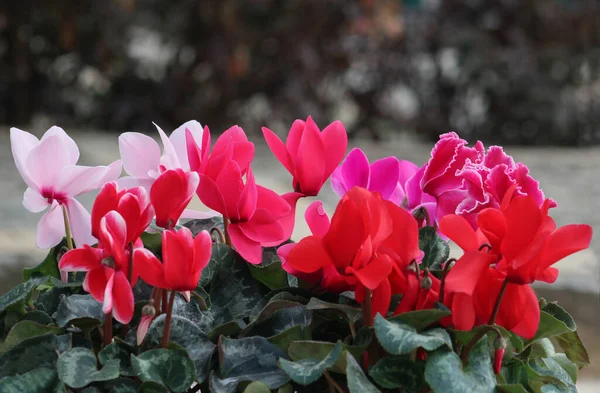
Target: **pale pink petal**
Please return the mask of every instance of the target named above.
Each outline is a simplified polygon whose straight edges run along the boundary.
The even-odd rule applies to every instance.
[[[112,269],[105,269],[106,276],[107,280],[104,292],[103,306],[102,309],[103,313],[106,314],[111,313],[113,309],[113,295],[114,279],[115,271]],[[105,322],[113,323],[111,319],[109,321],[107,317]]]
[[[406,160],[399,160],[399,184],[404,185],[411,178],[412,178],[419,169],[418,165]]]
[[[163,144],[163,156],[161,156],[160,163],[166,167],[166,169],[174,169],[181,168],[181,164],[176,151],[171,141],[167,136],[163,130],[155,123],[153,123],[157,129],[159,133],[161,140]]]
[[[19,172],[28,186],[37,189],[37,187],[30,178],[26,168],[26,161],[30,151],[38,145],[39,141],[35,136],[25,131],[15,128],[11,128],[10,133],[11,149],[16,166]]]
[[[138,326],[136,335],[137,345],[139,346],[142,344],[151,323],[153,319],[153,316],[149,315],[143,315]]]
[[[388,157],[375,161],[370,167],[370,180],[368,190],[379,193],[383,199],[388,200],[393,193],[398,183],[399,175],[399,163],[397,157]]]
[[[321,201],[315,201],[306,209],[305,214],[305,219],[313,235],[318,236],[324,236],[329,229],[330,225],[330,220],[323,208],[323,205]]]
[[[132,176],[125,176],[116,180],[117,186],[118,184],[119,189],[128,189],[136,187],[143,187],[148,193],[151,188],[153,183],[154,183],[155,179],[151,178],[146,178],[142,179],[140,178],[136,178]]]
[[[196,143],[197,146],[202,146],[203,133],[203,129],[200,123],[195,120],[191,120],[178,127],[170,136],[169,138],[177,156],[182,169],[186,171],[190,171],[190,166],[188,161],[188,157],[186,141],[186,134],[185,130],[188,129],[193,137],[193,139]]]
[[[58,184],[60,181],[63,168],[70,165],[66,147],[58,136],[50,136],[41,141],[39,145],[32,149],[26,160],[26,170],[31,180],[40,190],[45,187],[52,187]]]
[[[72,198],[67,201],[66,205],[69,221],[75,243],[79,248],[85,244],[92,245],[98,242],[96,240],[92,235],[91,230],[91,218],[90,214],[80,202]]]
[[[123,167],[123,160],[117,160],[105,167],[106,168],[106,172],[103,178],[99,182],[96,188],[101,188],[105,183],[117,180],[121,175]]]
[[[222,214],[214,210],[204,211],[198,211],[190,209],[184,209],[184,210],[180,218],[185,219],[203,219],[216,217],[221,215]]]
[[[119,149],[124,168],[127,173],[133,177],[143,179],[148,177],[148,171],[155,170],[159,167],[161,153],[160,148],[156,141],[152,138],[144,134],[132,132],[128,132],[119,135]]]
[[[29,212],[37,213],[42,211],[52,204],[45,198],[36,190],[28,187],[25,192],[23,196],[23,205]]]
[[[41,218],[37,226],[36,243],[40,249],[48,249],[60,243],[65,234],[65,230],[62,209],[60,205],[55,201],[52,206]]]
[[[74,197],[88,191],[99,188],[100,181],[106,173],[107,168],[101,166],[95,167],[72,165],[70,165],[63,168],[59,181],[55,188],[57,192],[61,193],[68,197]]]
[[[344,180],[342,172],[342,166],[339,166],[334,170],[330,179],[331,179],[331,185],[332,189],[336,195],[337,195],[341,198],[347,191],[346,186],[345,188]]]
[[[76,143],[62,128],[55,126],[51,126],[42,137],[40,141],[42,142],[46,139],[52,136],[56,136],[61,140],[61,144],[64,146],[64,150],[61,152],[66,154],[67,158],[67,163],[70,165],[75,165],[79,159],[80,153]]]

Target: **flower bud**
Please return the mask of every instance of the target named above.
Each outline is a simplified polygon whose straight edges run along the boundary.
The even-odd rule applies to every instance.
[[[148,316],[152,316],[152,317],[156,315],[156,311],[155,307],[151,304],[146,304],[142,309],[142,315]]]
[[[421,279],[420,284],[420,288],[423,289],[428,290],[430,289],[432,285],[432,281],[428,274],[426,275]]]
[[[502,366],[502,362],[505,350],[507,345],[506,340],[503,336],[500,335],[495,339],[494,344],[495,351],[493,368],[495,374],[499,374],[501,370]]]
[[[425,361],[427,358],[427,352],[421,347],[420,346],[417,350],[416,355],[417,359],[422,360],[420,361]]]

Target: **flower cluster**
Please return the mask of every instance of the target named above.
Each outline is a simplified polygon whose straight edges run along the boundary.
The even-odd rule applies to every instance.
[[[175,292],[180,292],[189,300],[210,260],[213,240],[206,230],[194,237],[188,228],[178,226],[180,218],[223,216],[222,240],[251,265],[261,265],[265,247],[277,247],[282,269],[304,282],[313,292],[342,293],[350,291],[362,309],[365,325],[372,326],[376,317],[442,307],[452,310],[450,316],[439,321],[443,326],[466,331],[480,325],[498,325],[528,340],[535,336],[540,320],[538,301],[530,285],[535,281],[555,282],[559,272],[552,265],[564,257],[589,247],[593,230],[587,225],[569,225],[558,228],[548,211],[557,204],[545,196],[523,163],[517,163],[497,145],[485,150],[481,141],[470,147],[454,133],[442,134],[424,167],[391,156],[370,163],[364,152],[355,148],[345,157],[348,136],[341,122],[334,122],[321,131],[311,118],[294,121],[284,144],[273,131],[263,127],[264,138],[271,150],[292,177],[290,191],[281,195],[257,184],[252,168],[255,147],[238,125],[223,132],[212,146],[209,129],[193,121],[184,124],[168,136],[157,126],[163,150],[152,137],[130,132],[119,136],[120,160],[108,166],[86,167],[76,165],[79,155],[78,148],[62,129],[53,126],[40,140],[25,131],[11,129],[11,144],[16,165],[27,185],[22,204],[35,213],[50,207],[38,224],[37,246],[47,248],[57,245],[65,235],[70,249],[58,262],[62,272],[87,271],[82,287],[103,305],[103,312],[126,325],[134,315],[133,287],[140,278],[154,288],[139,325],[138,341],[142,340],[161,303],[170,316]],[[334,192],[341,198],[330,220],[319,200],[312,203],[304,215],[312,234],[296,243],[287,242],[293,233],[297,200],[317,196],[329,178]],[[465,252],[455,259],[424,263],[419,234],[430,229],[433,237],[452,240]],[[157,254],[146,248],[140,238],[145,231],[162,232],[162,252]],[[74,197],[95,189],[100,189],[90,215]],[[187,208],[195,193],[210,212],[204,214]],[[120,178],[121,166],[128,174]],[[168,322],[164,333],[168,341]]]

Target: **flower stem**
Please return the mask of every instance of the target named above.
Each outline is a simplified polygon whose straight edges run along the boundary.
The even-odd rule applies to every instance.
[[[166,289],[162,289],[162,313],[166,313],[168,312],[168,308],[167,297],[168,294]]]
[[[216,232],[219,238],[219,241],[223,244],[227,243],[226,242],[226,240],[225,236],[221,230],[221,229],[215,226],[210,229],[211,236],[213,232]]]
[[[133,261],[134,245],[132,241],[129,245],[130,257],[129,255],[128,275],[127,277],[130,284],[132,284],[133,276]]]
[[[107,346],[111,343],[112,339],[112,312],[111,312],[104,314],[104,346]]]
[[[439,299],[439,303],[443,304],[444,300],[445,292],[445,281],[449,271],[453,262],[457,262],[455,258],[450,258],[445,264],[442,276],[440,287]]]
[[[330,391],[336,392],[339,393],[345,393],[344,389],[339,385],[327,370],[323,373],[330,387]]]
[[[231,238],[228,230],[229,222],[228,217],[227,219],[224,215],[223,217],[224,231],[225,240],[225,244],[227,244],[230,248],[232,244],[231,242]]]
[[[362,305],[362,312],[363,322],[366,327],[369,327],[373,325],[372,309],[371,292],[368,288],[365,288],[365,299]]]
[[[172,313],[176,291],[172,289],[169,300],[168,308],[165,320],[165,324],[163,332],[162,343],[162,348],[167,348],[169,341],[170,329]]]
[[[492,313],[488,322],[488,325],[493,325],[494,323],[500,307],[500,305],[506,289],[508,285],[508,279],[505,279],[503,283],[495,303]]]
[[[63,217],[65,229],[67,246],[70,251],[74,248],[72,239],[72,235],[71,228],[69,222],[69,221],[65,204],[61,205],[63,213]]]
[[[467,363],[469,354],[474,345],[489,331],[493,331],[500,337],[502,337],[502,333],[497,327],[493,326],[487,326],[479,331],[464,348],[461,353],[461,359],[464,366]]]

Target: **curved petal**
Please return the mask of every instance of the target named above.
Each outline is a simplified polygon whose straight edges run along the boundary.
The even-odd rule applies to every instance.
[[[123,161],[119,159],[104,167],[106,170],[105,175],[99,180],[98,184],[95,185],[94,189],[102,187],[105,183],[115,181],[121,176],[123,168]]]
[[[232,242],[232,245],[241,256],[248,262],[252,264],[260,264],[262,261],[262,247],[259,243],[247,237],[237,224],[230,224],[228,227],[228,232]]]
[[[347,150],[348,138],[346,130],[343,124],[339,121],[334,121],[322,130],[320,137],[321,137],[323,146],[327,147],[327,154],[325,158],[325,178],[328,178],[334,170],[339,164],[343,158]]]
[[[399,165],[397,157],[387,157],[376,161],[370,166],[370,171],[369,190],[379,193],[383,199],[388,200],[392,195],[398,183],[399,173]]]
[[[93,245],[97,242],[94,236],[92,236],[91,222],[91,218],[90,214],[80,202],[72,198],[66,201],[66,207],[70,226],[71,226],[72,233],[75,243],[79,248],[85,244]]]
[[[326,167],[325,149],[319,134],[319,130],[310,117],[306,124],[300,143],[295,163],[295,174],[294,178],[299,184],[301,190],[295,190],[301,192],[308,196],[316,196],[329,175],[325,173]]]
[[[10,130],[11,151],[17,168],[19,172],[28,186],[36,189],[37,187],[33,181],[30,178],[26,168],[26,161],[31,151],[39,144],[39,140],[33,135],[28,132],[13,127]]]
[[[328,265],[334,265],[330,258],[321,241],[321,239],[315,236],[310,236],[301,240],[289,253],[287,259],[287,263],[296,270],[305,273],[312,273]]]
[[[533,239],[541,225],[542,217],[538,206],[533,198],[526,196],[516,196],[509,204],[504,213],[506,221],[506,233],[502,245],[502,255],[509,260],[518,256]]]
[[[283,166],[287,169],[290,174],[294,175],[294,167],[292,163],[287,150],[284,144],[278,136],[272,131],[266,127],[262,127],[262,131],[266,142],[270,149]]]
[[[542,260],[540,266],[541,269],[548,267],[560,260],[570,255],[589,247],[591,240],[593,231],[591,226],[587,225],[573,225],[562,226],[550,234],[547,240],[542,256]]]
[[[141,319],[137,329],[136,336],[137,345],[139,346],[142,344],[151,323],[153,319],[153,316],[149,315],[144,315]]]
[[[168,285],[166,282],[164,274],[164,266],[151,251],[142,248],[134,250],[134,264],[142,280],[148,284],[155,287],[168,289]]]
[[[99,237],[100,223],[101,220],[109,211],[117,209],[119,200],[118,193],[118,186],[114,181],[103,186],[96,198],[93,205],[91,215],[91,219],[92,235],[97,238]]]
[[[163,146],[163,154],[160,159],[160,163],[166,167],[166,169],[172,169],[181,168],[181,164],[178,157],[174,147],[170,140],[165,133],[157,124],[153,122],[160,136]]]
[[[114,318],[122,324],[126,324],[130,322],[133,316],[134,306],[134,301],[133,292],[129,282],[125,274],[120,271],[116,271],[114,276],[113,297],[113,312]]]
[[[108,314],[112,312],[113,308],[113,303],[114,299],[113,295],[114,279],[115,272],[113,269],[108,268],[104,269],[106,277],[106,285],[104,289],[103,304],[102,310],[104,314]],[[112,319],[110,322],[112,323]]]
[[[306,209],[305,214],[305,219],[313,235],[321,237],[325,235],[328,231],[330,226],[330,220],[323,208],[323,203],[320,201],[315,201]]]
[[[362,150],[358,148],[352,149],[343,162],[340,168],[345,190],[349,190],[355,186],[366,188],[369,186],[370,172],[370,168],[368,158]]]
[[[187,171],[191,170],[188,158],[188,153],[186,141],[186,130],[188,130],[192,138],[195,142],[197,146],[202,146],[203,134],[203,129],[200,123],[195,120],[190,120],[180,126],[172,132],[169,138],[180,163],[181,168]]]
[[[501,249],[501,244],[506,232],[506,221],[504,216],[500,210],[491,208],[489,208],[481,211],[477,216],[477,222],[481,231],[489,241],[492,249],[499,253]]]
[[[381,283],[373,292],[371,301],[372,303],[372,316],[374,317],[378,314],[385,318],[387,315],[388,311],[391,301],[391,296],[392,296],[390,283],[388,279],[384,279]]]
[[[452,298],[451,310],[452,312],[452,321],[455,329],[460,330],[471,330],[475,323],[475,312],[473,304],[473,296],[463,293],[455,293]]]
[[[197,190],[197,194],[200,199],[207,207],[216,211],[222,214],[227,214],[225,202],[224,198],[220,190],[214,181],[209,177],[201,173],[200,178],[200,182],[199,186]]]
[[[263,209],[257,209],[251,219],[245,222],[241,222],[237,224],[238,227],[248,238],[261,244],[270,243],[279,244],[286,240],[284,228],[282,226],[269,212]]]
[[[45,132],[40,141],[41,142],[50,137],[55,136],[60,139],[61,143],[65,148],[60,151],[67,156],[67,163],[70,165],[75,165],[79,159],[80,153],[76,143],[61,127],[53,126]]]
[[[102,265],[96,269],[90,270],[86,275],[83,284],[83,289],[90,294],[93,298],[99,302],[104,302],[105,291],[112,269]]]
[[[36,245],[41,249],[48,249],[60,243],[65,234],[65,230],[62,210],[60,205],[55,202],[52,206],[41,218],[37,226]]]
[[[53,187],[59,184],[63,168],[69,165],[69,156],[65,152],[66,148],[62,143],[58,136],[52,136],[47,138],[30,151],[25,163],[26,171],[31,180],[40,190],[45,187]]]
[[[127,266],[128,262],[125,253],[127,230],[127,226],[125,220],[118,212],[113,210],[108,213],[101,219],[100,226],[100,239],[99,239],[103,246],[115,260],[118,266]]]
[[[455,242],[463,251],[467,252],[477,250],[480,245],[478,242],[476,232],[464,217],[452,214],[451,215],[447,215],[442,218],[439,224],[440,231],[446,236]]]
[[[42,211],[52,204],[45,198],[36,190],[32,188],[28,187],[25,192],[23,196],[23,205],[29,212],[37,213]]]
[[[489,268],[491,264],[495,262],[497,257],[494,255],[487,254],[477,251],[469,251],[462,256],[454,265],[450,270],[445,280],[445,287],[448,292],[453,293],[463,293],[472,296],[482,274]]]
[[[297,119],[293,123],[288,134],[286,141],[286,150],[288,151],[291,163],[293,164],[296,160],[298,150],[300,143],[306,124],[304,120]]]
[[[197,285],[192,274],[194,254],[192,233],[186,227],[182,227],[178,232],[171,230],[165,231],[162,236],[163,242],[163,262],[165,279],[170,288],[178,291],[193,290]]]
[[[79,248],[70,250],[61,257],[58,265],[59,269],[70,272],[77,271],[90,271],[102,267],[102,249],[93,248],[84,244],[83,248]]]
[[[237,215],[240,220],[246,220],[250,219],[256,210],[256,206],[258,197],[258,193],[256,185],[255,178],[252,172],[251,168],[249,168],[246,178],[246,183],[243,188],[239,196],[237,203]]]
[[[84,192],[92,190],[101,186],[100,182],[105,176],[107,171],[107,167],[98,166],[98,167],[72,165],[64,167],[61,173],[60,180],[56,186],[56,190],[67,195],[67,196],[74,197]]]
[[[194,270],[199,272],[203,270],[208,264],[210,260],[212,252],[212,240],[210,235],[205,229],[198,234],[194,240]]]
[[[393,263],[390,257],[384,254],[378,256],[378,258],[374,258],[364,267],[360,269],[354,269],[350,266],[347,270],[347,274],[352,272],[366,288],[373,290],[379,286],[388,276],[391,272]]]
[[[118,140],[119,144],[119,149],[124,168],[127,173],[136,178],[148,178],[148,172],[157,169],[160,163],[160,148],[157,142],[152,138],[144,134],[133,132],[128,132],[120,135]]]
[[[528,285],[508,284],[500,307],[497,319],[497,323],[518,335],[528,340],[532,339],[538,330],[540,318],[540,310],[537,297],[532,288]]]

